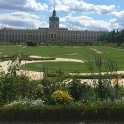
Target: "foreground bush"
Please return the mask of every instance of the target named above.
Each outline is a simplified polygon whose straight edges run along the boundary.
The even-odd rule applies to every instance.
[[[34,100],[25,99],[21,100],[17,100],[10,103],[6,105],[5,104],[5,108],[14,109],[27,109],[35,107],[36,108],[40,108],[44,106],[44,101],[43,101],[40,99]]]
[[[25,98],[28,94],[28,91],[27,90],[30,85],[29,83],[29,79],[25,76],[23,75],[19,76],[15,76],[11,74],[3,74],[0,78],[0,102],[10,102],[17,99],[21,98]]]
[[[74,100],[73,99],[69,94],[68,91],[56,90],[58,91],[53,92],[53,94],[51,96],[55,104],[65,104],[70,103]]]
[[[15,107],[5,107],[0,109],[0,120],[3,121],[20,121],[18,120],[25,121],[32,121],[30,122],[37,121],[47,121],[45,122],[63,121],[68,122],[66,121],[73,122],[81,122],[84,120],[113,120],[111,121],[118,120],[124,120],[124,101],[111,101],[107,100],[109,101],[100,101],[88,103],[75,103],[67,105],[45,105],[38,107],[27,107],[25,110],[25,107],[20,108],[13,106]]]
[[[80,100],[85,102],[90,101],[96,100],[95,99],[95,94],[94,96],[95,93],[94,88],[86,83],[85,81],[85,83],[81,83],[81,81],[79,79],[73,78],[73,80],[67,84],[69,92],[71,95],[75,100],[76,101],[80,101]]]

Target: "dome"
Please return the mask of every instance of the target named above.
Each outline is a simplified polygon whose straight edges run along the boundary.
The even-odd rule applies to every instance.
[[[50,18],[49,16],[49,21],[59,21],[59,19],[56,15],[56,12],[54,8],[53,13],[53,14]]]

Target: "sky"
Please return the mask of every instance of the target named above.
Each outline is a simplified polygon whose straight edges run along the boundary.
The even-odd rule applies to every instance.
[[[60,19],[60,27],[65,28],[77,30],[107,30],[112,31],[110,30],[118,29],[120,30],[124,28],[124,0],[0,0],[0,27],[2,28],[7,27],[11,28],[36,29],[40,27],[49,27],[49,18],[52,14],[52,12],[54,7],[54,5],[57,12],[57,15]]]

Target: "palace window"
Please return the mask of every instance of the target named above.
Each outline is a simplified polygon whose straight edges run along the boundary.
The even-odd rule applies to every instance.
[[[56,38],[56,34],[54,34],[55,39]]]
[[[51,34],[51,38],[53,38],[53,34]]]

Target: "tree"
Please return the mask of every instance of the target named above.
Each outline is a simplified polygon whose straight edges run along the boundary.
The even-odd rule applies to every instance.
[[[32,40],[30,40],[26,42],[27,46],[36,46],[37,43]]]

